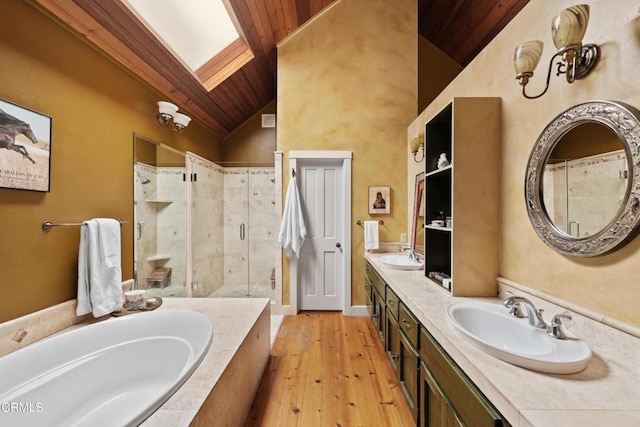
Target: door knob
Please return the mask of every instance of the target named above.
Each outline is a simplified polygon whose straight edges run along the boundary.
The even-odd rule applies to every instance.
[[[339,248],[341,247],[341,245],[338,241],[338,243],[336,243],[336,247]]]

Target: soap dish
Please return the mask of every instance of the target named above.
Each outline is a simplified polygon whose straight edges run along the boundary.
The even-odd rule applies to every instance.
[[[162,297],[152,297],[150,298],[146,298],[146,307],[142,309],[130,309],[124,308],[118,311],[115,311],[111,313],[112,316],[117,317],[142,312],[155,310],[157,308],[162,304]]]

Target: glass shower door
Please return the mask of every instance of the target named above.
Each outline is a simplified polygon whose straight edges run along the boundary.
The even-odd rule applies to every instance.
[[[273,298],[275,294],[275,257],[277,245],[275,201],[275,171],[273,166],[233,166],[224,168],[224,229],[224,292],[220,292],[219,296],[242,297],[260,297]]]
[[[189,233],[188,251],[191,297],[209,297],[223,285],[223,250],[222,227],[223,199],[222,188],[223,176],[221,167],[192,153],[187,153],[188,208],[188,227]]]
[[[240,297],[251,296],[249,286],[249,235],[251,231],[248,219],[248,194],[249,188],[248,171],[247,167],[224,167],[224,288],[218,295],[226,297]]]
[[[274,301],[275,293],[275,254],[279,247],[277,240],[277,219],[275,209],[275,171],[273,167],[250,167],[247,174],[248,178],[247,223],[250,229],[248,247],[248,257],[250,261],[250,267],[248,271],[248,292],[252,297],[270,298]]]

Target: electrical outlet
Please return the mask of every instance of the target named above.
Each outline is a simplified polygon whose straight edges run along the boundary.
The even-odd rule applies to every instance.
[[[407,241],[407,234],[405,233],[401,233],[400,236],[400,242],[402,243],[406,243]]]

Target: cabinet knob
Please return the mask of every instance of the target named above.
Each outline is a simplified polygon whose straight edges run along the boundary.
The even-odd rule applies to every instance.
[[[407,329],[411,329],[411,324],[410,324],[404,319],[402,319],[402,323],[405,328]]]
[[[336,243],[336,248],[340,248],[341,247],[341,243],[337,242],[339,243]]]

